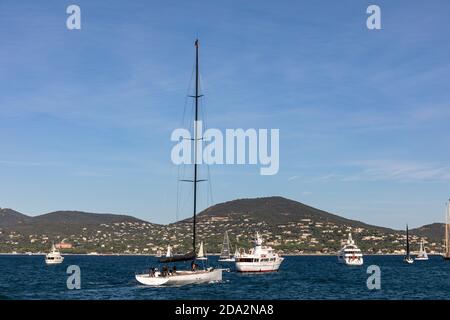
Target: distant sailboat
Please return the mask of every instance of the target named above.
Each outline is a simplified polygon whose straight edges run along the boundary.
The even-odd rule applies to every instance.
[[[162,252],[159,248],[156,253],[156,257],[158,257],[158,258],[162,257]]]
[[[420,244],[420,247],[419,252],[415,259],[416,261],[420,261],[427,260],[429,259],[423,244],[423,239]]]
[[[443,255],[444,260],[450,260],[450,245],[449,241],[450,221],[450,199],[447,203],[446,217],[445,222],[445,251]]]
[[[235,258],[231,256],[230,249],[230,243],[227,230],[226,232],[225,230],[224,238],[222,246],[221,254],[220,255],[219,262],[234,262],[235,260]],[[236,251],[237,253],[237,248]]]
[[[168,244],[166,253],[165,257],[168,258],[169,258],[173,257],[172,250],[171,251],[171,246],[169,245]]]
[[[203,241],[200,243],[200,247],[198,252],[197,257],[196,259],[199,260],[207,260],[206,251],[204,248]]]
[[[409,235],[408,229],[408,225],[406,225],[406,255],[403,260],[405,263],[412,264],[414,261],[410,255]]]

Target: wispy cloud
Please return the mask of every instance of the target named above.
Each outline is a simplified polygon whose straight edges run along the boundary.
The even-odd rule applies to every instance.
[[[341,181],[360,181],[364,180],[369,181],[380,181],[384,180],[403,181],[418,181],[427,182],[450,181],[450,166],[437,163],[423,163],[404,161],[376,160],[370,160],[368,161],[364,161],[349,163],[350,166],[360,170],[358,173],[347,176],[341,177]]]
[[[64,164],[63,163],[53,162],[49,162],[43,161],[45,162],[33,161],[12,160],[0,160],[0,165],[14,166],[25,167],[54,167],[59,166],[57,167],[64,166]]]

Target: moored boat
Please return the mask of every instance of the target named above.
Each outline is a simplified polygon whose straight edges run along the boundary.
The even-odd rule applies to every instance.
[[[422,261],[429,260],[426,250],[424,246],[423,239],[420,244],[420,247],[418,255],[415,258],[416,261]]]
[[[224,239],[223,241],[221,253],[219,258],[219,262],[235,262],[235,256],[232,256],[230,250],[230,243],[227,230],[226,232],[225,230]],[[235,254],[236,255],[237,253],[237,248]]]
[[[406,254],[403,260],[404,262],[408,264],[412,264],[414,261],[410,254],[410,250],[409,237],[408,225],[406,225]]]
[[[262,246],[263,241],[258,232],[256,234],[254,241],[254,247],[250,249],[248,253],[243,250],[237,252],[235,256],[235,260],[236,270],[239,272],[269,272],[278,271],[279,268],[284,259],[269,246]]]
[[[53,243],[50,251],[45,257],[45,263],[48,265],[60,264],[63,262],[64,258],[56,248],[54,244]]]
[[[206,251],[206,249],[204,249],[203,240],[200,244],[200,246],[197,256],[197,258],[195,259],[200,260],[207,260]]]
[[[349,232],[348,237],[348,238],[341,250],[339,251],[338,256],[338,262],[351,266],[359,266],[363,265],[363,256],[362,252],[357,246],[352,238],[351,232],[350,234]]]

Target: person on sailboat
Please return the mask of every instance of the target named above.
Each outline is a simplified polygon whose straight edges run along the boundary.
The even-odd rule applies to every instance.
[[[162,273],[163,277],[168,276],[168,267],[167,266],[163,266],[162,271]]]

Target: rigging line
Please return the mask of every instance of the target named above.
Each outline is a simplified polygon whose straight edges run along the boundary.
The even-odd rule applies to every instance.
[[[188,84],[184,101],[183,112],[181,120],[181,127],[185,127],[186,116],[186,112],[188,101],[190,100],[188,96],[192,89],[192,86],[195,68],[195,64],[192,65],[192,66],[190,79],[188,83]],[[178,166],[177,179],[177,191],[176,212],[176,221],[180,220],[179,219],[180,209],[180,180],[180,174],[184,176],[184,167],[182,166]],[[175,235],[177,235],[177,230],[175,225]]]
[[[208,206],[208,207],[212,205],[213,205],[214,201],[213,201],[212,184],[210,170],[210,166],[207,166],[207,177],[209,189],[208,188],[210,198],[210,202]]]
[[[185,97],[185,99],[183,111],[181,122],[181,126],[183,126],[185,125],[186,115],[186,108],[189,100],[189,95],[192,89],[193,78],[195,69],[195,65],[193,64],[191,72],[191,76],[189,81]]]
[[[202,99],[200,101],[201,107],[201,111],[202,119],[204,124],[204,128],[205,130],[208,128],[207,123],[206,100],[206,96],[204,95],[202,95]],[[203,91],[203,79],[200,72],[199,77],[199,87],[202,93]]]
[[[192,188],[189,188],[188,194],[187,194],[185,198],[183,198],[183,196],[182,192],[180,192],[181,194],[180,199],[181,197],[181,204],[180,209],[182,209],[186,207],[187,203],[187,202],[191,200],[191,196],[193,192]],[[181,183],[180,185],[182,185]]]
[[[208,192],[207,201],[207,205],[208,207],[214,203],[213,198],[212,185],[210,167],[209,165],[206,165],[207,169],[207,175],[208,185],[207,194]],[[206,98],[204,95],[201,101],[201,107],[202,117],[204,125],[204,129],[205,131],[209,128],[208,123],[206,107],[207,103]],[[200,73],[200,82],[199,86],[203,91],[203,83],[204,83],[202,74]],[[208,161],[209,159],[209,153],[208,156]]]

